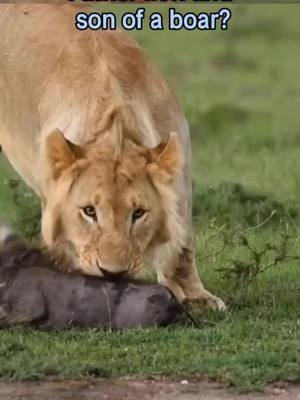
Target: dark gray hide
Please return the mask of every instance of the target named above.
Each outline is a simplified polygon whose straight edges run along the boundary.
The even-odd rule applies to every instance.
[[[4,249],[0,253],[0,328],[18,325],[25,325],[48,329],[62,329],[70,326],[89,327],[99,327],[109,329],[129,329],[141,327],[166,326],[174,322],[180,317],[181,308],[177,301],[166,288],[159,285],[128,281],[116,281],[87,276],[64,273],[51,268],[51,261],[38,250],[31,250],[16,238],[11,237],[4,245]]]

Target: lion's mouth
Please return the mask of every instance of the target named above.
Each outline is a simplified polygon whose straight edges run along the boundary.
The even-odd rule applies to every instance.
[[[110,280],[117,280],[128,279],[130,276],[131,275],[127,272],[129,271],[114,272],[116,273],[110,272],[100,267],[99,269],[101,272],[104,278]]]
[[[119,271],[113,272],[107,270],[102,267],[98,259],[97,262],[97,267],[101,273],[102,277],[109,280],[117,280],[128,279],[130,276],[130,274],[128,270]]]

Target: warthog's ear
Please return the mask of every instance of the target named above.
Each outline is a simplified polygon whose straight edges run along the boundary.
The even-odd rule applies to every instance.
[[[161,143],[157,146],[149,150],[150,156],[150,162],[148,166],[148,171],[153,179],[157,178],[162,181],[166,182],[170,181],[179,170],[181,166],[181,153],[179,144],[177,134],[172,132],[169,136],[167,143]]]
[[[59,129],[55,129],[54,131],[49,134],[46,140],[46,154],[49,164],[52,178],[56,180],[60,177],[61,173],[67,168],[71,166],[78,158],[81,158],[83,151],[80,147],[72,143],[67,140]]]

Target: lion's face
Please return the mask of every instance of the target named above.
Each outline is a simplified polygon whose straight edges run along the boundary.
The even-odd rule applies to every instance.
[[[45,241],[48,246],[54,246],[58,243],[66,244],[72,263],[86,274],[97,275],[128,273],[133,274],[141,268],[146,254],[153,244],[167,242],[169,234],[166,219],[166,212],[162,190],[171,185],[178,162],[176,138],[172,137],[168,143],[151,150],[138,146],[127,140],[124,144],[122,153],[115,160],[109,150],[98,145],[93,148],[73,150],[60,133],[56,132],[49,136],[48,143],[49,149],[48,154],[51,167],[51,181],[43,214],[42,228]]]

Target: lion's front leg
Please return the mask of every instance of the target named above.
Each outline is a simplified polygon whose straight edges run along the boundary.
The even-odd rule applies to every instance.
[[[159,283],[169,288],[178,300],[182,302],[184,301],[188,301],[200,303],[214,310],[225,310],[226,307],[223,301],[219,298],[215,296],[205,289],[199,277],[195,262],[194,255],[192,251],[184,247],[180,253],[165,260],[165,263],[157,264],[157,274]]]

